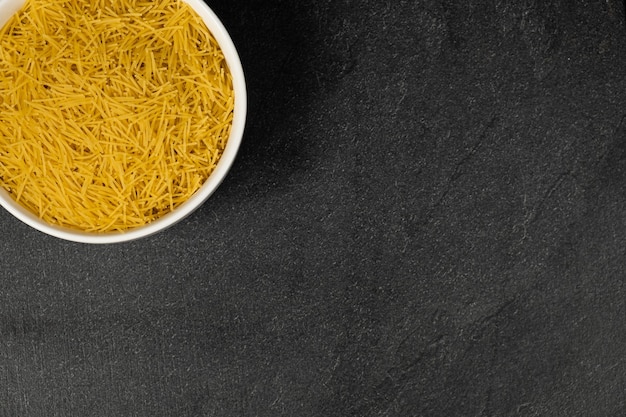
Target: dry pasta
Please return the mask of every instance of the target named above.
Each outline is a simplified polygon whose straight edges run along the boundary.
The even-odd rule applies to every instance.
[[[185,3],[178,0],[27,0],[26,5],[0,30],[0,184],[23,206],[50,223],[91,232],[121,231],[147,224],[175,209],[199,189],[217,164],[230,133],[234,102],[232,82],[222,51],[200,17]]]

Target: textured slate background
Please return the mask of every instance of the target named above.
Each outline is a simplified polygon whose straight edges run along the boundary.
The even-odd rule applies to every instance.
[[[64,242],[29,229],[2,210],[0,216],[0,416],[614,416],[626,414],[626,107],[626,26],[622,0],[429,0],[209,1],[238,45],[247,76],[250,96],[249,122],[240,155],[223,186],[196,214],[164,233],[128,244],[92,246]]]

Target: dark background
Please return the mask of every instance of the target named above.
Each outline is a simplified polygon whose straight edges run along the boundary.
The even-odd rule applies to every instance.
[[[230,31],[244,64],[249,90],[249,119],[240,154],[224,184],[194,215],[163,233],[127,244],[95,246],[66,242],[34,231],[0,210],[0,417],[61,416],[613,416],[626,414],[626,22],[622,0],[408,0],[208,1]]]

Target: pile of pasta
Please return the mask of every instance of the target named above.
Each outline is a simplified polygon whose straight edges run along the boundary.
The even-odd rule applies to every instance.
[[[25,6],[0,30],[0,184],[20,204],[49,223],[91,232],[122,231],[144,225],[170,212],[190,198],[202,185],[214,169],[226,145],[232,123],[234,100],[232,80],[221,49],[201,19],[190,6],[179,0],[27,0]]]

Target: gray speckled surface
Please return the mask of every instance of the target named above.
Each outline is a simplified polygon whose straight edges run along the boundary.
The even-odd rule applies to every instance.
[[[64,242],[32,230],[0,210],[0,416],[615,416],[625,414],[626,368],[626,211],[626,76],[626,26],[622,1],[350,1],[210,1],[237,44],[247,74],[250,100],[249,121],[240,155],[224,184],[202,208],[185,221],[161,234],[128,244],[93,246]]]

